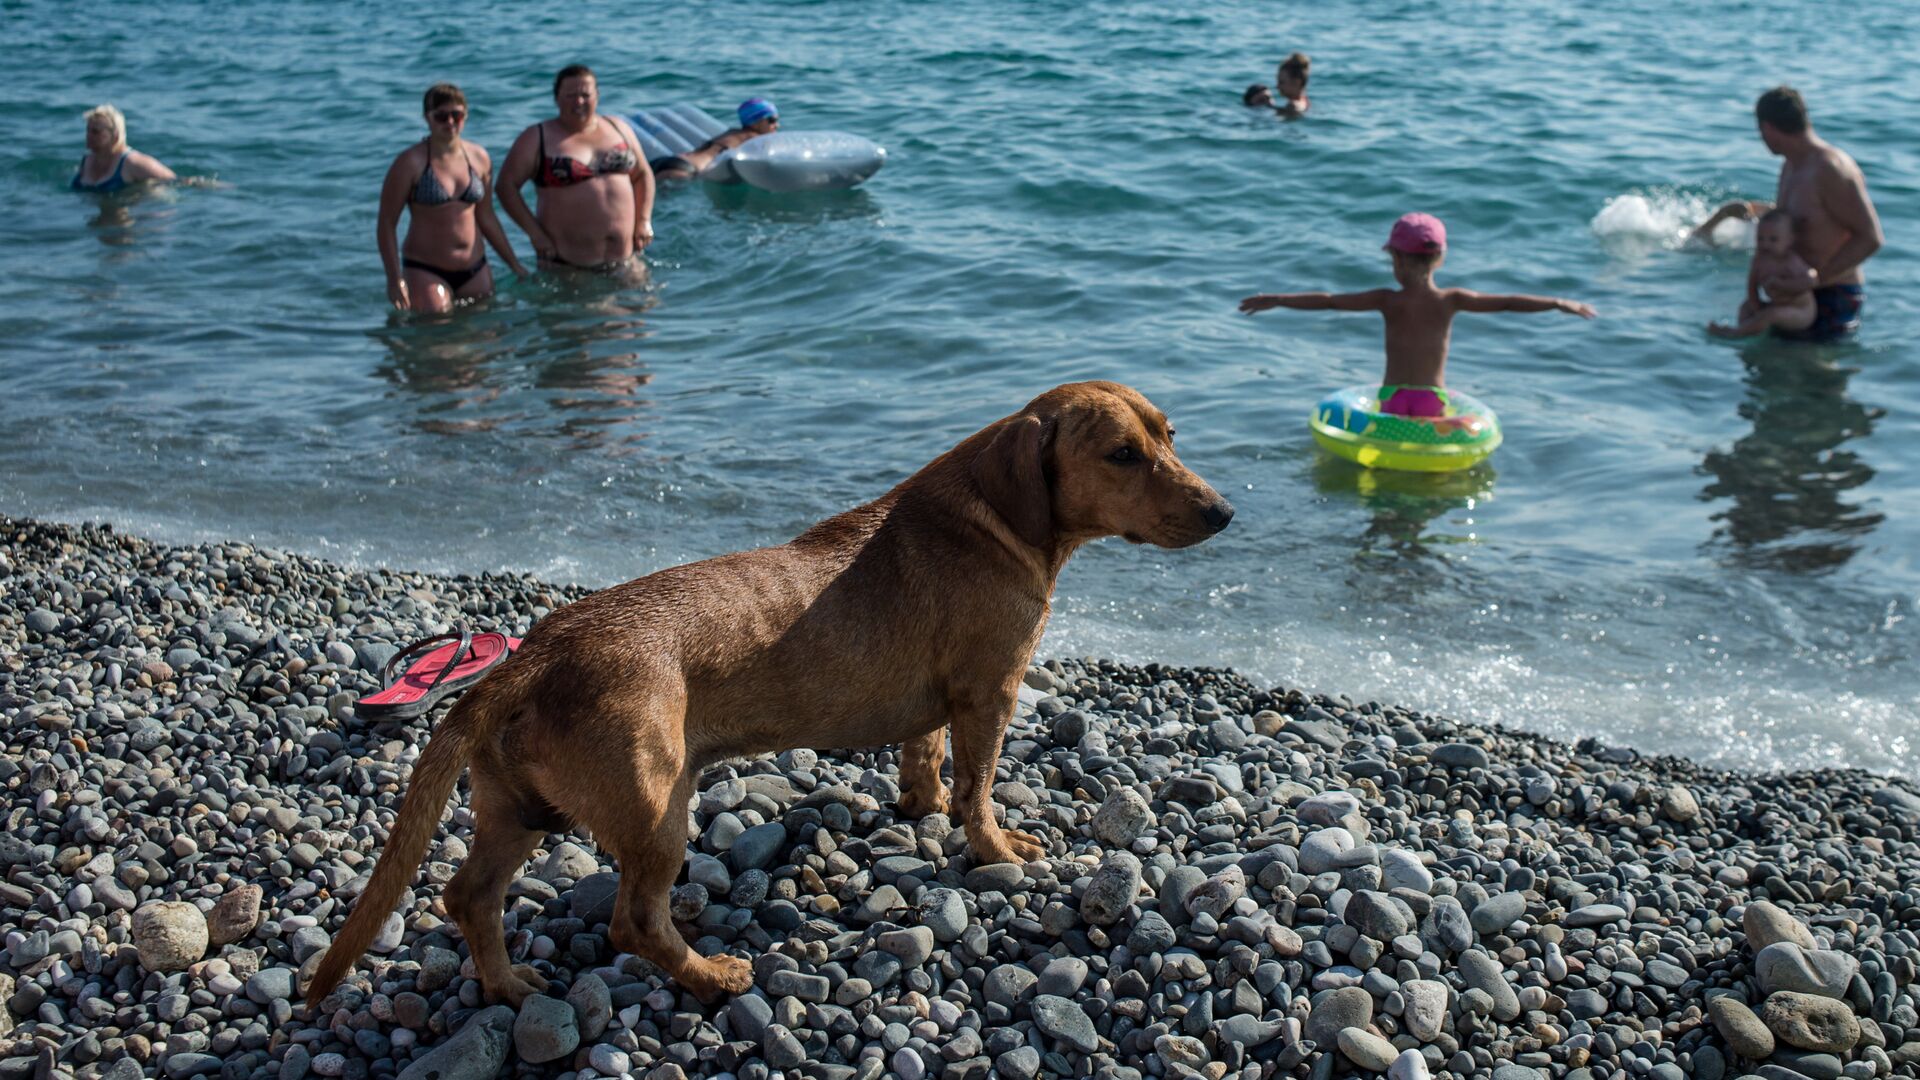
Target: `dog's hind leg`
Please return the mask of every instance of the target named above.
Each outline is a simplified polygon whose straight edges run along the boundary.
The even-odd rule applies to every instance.
[[[471,804],[475,819],[474,840],[468,857],[447,887],[443,898],[448,912],[465,938],[486,997],[492,1001],[507,1001],[517,1008],[528,996],[542,992],[546,982],[529,968],[511,966],[504,942],[503,909],[508,887],[545,834],[525,824],[514,796],[477,766],[472,773]]]
[[[610,932],[611,942],[617,949],[638,955],[660,967],[690,992],[705,1001],[746,991],[752,983],[751,965],[743,958],[723,955],[705,959],[694,952],[671,919],[669,893],[683,864],[688,830],[688,804],[693,788],[693,776],[684,770],[667,784],[633,792],[622,808],[622,824],[617,832],[596,832],[596,839],[613,850],[620,864],[620,885]]]
[[[955,702],[951,715],[954,761],[953,800],[959,811],[969,847],[978,863],[1029,862],[1045,857],[1048,847],[1036,837],[1003,828],[995,821],[992,788],[1004,731],[1013,706],[1010,693],[1007,700]]]
[[[947,729],[943,726],[923,736],[903,742],[899,768],[900,783],[902,791],[896,805],[903,816],[916,819],[932,814],[945,814],[949,812],[950,802],[947,787],[941,776],[941,766],[946,754]]]

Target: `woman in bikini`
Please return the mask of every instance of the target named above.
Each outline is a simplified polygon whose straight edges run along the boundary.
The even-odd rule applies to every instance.
[[[527,233],[544,267],[570,267],[598,271],[630,283],[644,272],[635,254],[654,239],[651,221],[655,190],[653,174],[637,151],[641,143],[623,119],[597,114],[597,84],[593,72],[583,65],[572,65],[559,71],[553,88],[559,115],[525,129],[516,140],[502,168],[498,191],[503,208]],[[530,211],[519,190],[530,179],[537,189],[537,212]]]
[[[490,296],[494,285],[481,239],[489,243],[518,277],[528,276],[493,210],[490,194],[491,160],[485,149],[461,139],[469,107],[459,87],[442,83],[427,89],[423,105],[430,136],[397,155],[382,186],[376,236],[386,273],[388,297],[396,309],[433,313],[448,312],[456,302]],[[397,223],[403,208],[411,212],[405,244],[396,244]]]
[[[172,181],[178,178],[172,170],[151,156],[131,149],[127,144],[125,119],[121,111],[111,104],[103,104],[85,113],[87,155],[83,156],[70,184],[71,190],[96,194],[112,194],[142,181]]]

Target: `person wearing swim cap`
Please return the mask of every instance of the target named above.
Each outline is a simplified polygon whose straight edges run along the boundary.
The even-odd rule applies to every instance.
[[[1382,412],[1414,417],[1443,418],[1450,413],[1444,382],[1452,320],[1458,312],[1562,312],[1592,319],[1597,314],[1589,304],[1544,296],[1483,294],[1468,289],[1436,287],[1432,277],[1444,259],[1447,243],[1445,225],[1429,213],[1408,213],[1396,221],[1384,250],[1391,252],[1394,276],[1400,287],[1345,294],[1308,293],[1252,295],[1242,300],[1238,308],[1247,315],[1279,307],[1305,310],[1378,311],[1384,318],[1386,363],[1379,399]]]
[[[683,155],[667,155],[652,159],[649,163],[655,176],[660,179],[677,180],[690,180],[712,164],[720,155],[757,137],[775,132],[779,127],[778,111],[771,101],[755,97],[741,103],[737,110],[739,126],[722,133]]]

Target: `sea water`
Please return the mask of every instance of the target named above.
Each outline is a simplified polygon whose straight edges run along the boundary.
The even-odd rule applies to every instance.
[[[361,564],[471,572],[508,568],[597,585],[794,534],[816,519],[880,493],[962,437],[1059,381],[1111,377],[1139,386],[1173,417],[1184,459],[1237,503],[1234,526],[1203,546],[1173,553],[1106,540],[1081,552],[1062,576],[1044,652],[1237,667],[1255,678],[1735,766],[1919,769],[1920,352],[1916,351],[1915,27],[1900,5],[1561,3],[869,3],[503,6],[124,4],[95,9],[30,0],[0,9],[0,512],[111,522],[165,539],[241,538]],[[787,128],[850,130],[889,148],[889,166],[861,189],[808,197],[689,187],[661,195],[647,287],[622,291],[533,279],[449,320],[391,315],[373,237],[377,192],[391,157],[424,133],[417,102],[428,83],[455,80],[471,98],[468,136],[501,158],[519,129],[551,113],[551,73],[576,60],[595,66],[608,112],[688,100],[719,116],[748,95],[773,98]],[[1601,310],[1592,324],[1557,314],[1462,316],[1449,379],[1499,410],[1507,443],[1483,470],[1447,478],[1364,472],[1318,453],[1304,421],[1321,394],[1380,374],[1380,326],[1373,315],[1234,311],[1244,294],[1390,285],[1382,243],[1395,216],[1416,209],[1445,218],[1453,241],[1441,283],[1580,298]],[[1834,348],[1710,341],[1702,325],[1734,315],[1748,260],[1736,225],[1719,251],[1685,245],[1688,226],[1728,196],[1771,197],[1776,165],[1753,132],[1752,99],[1780,81],[1804,90],[1819,132],[1859,158],[1886,226],[1859,342]],[[107,202],[64,190],[82,147],[81,111],[104,100],[127,111],[133,145],[210,184]],[[1295,48],[1314,56],[1311,118],[1291,124],[1240,107],[1238,93]]]

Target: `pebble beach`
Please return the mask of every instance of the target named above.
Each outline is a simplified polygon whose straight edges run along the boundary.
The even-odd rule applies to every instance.
[[[698,948],[752,957],[756,988],[730,1001],[699,1003],[606,941],[615,868],[585,836],[552,836],[510,891],[509,951],[553,982],[519,1009],[485,1003],[440,899],[472,824],[459,798],[411,892],[346,986],[310,1006],[299,991],[373,866],[432,719],[370,728],[350,713],[397,645],[457,625],[518,633],[582,591],[516,575],[440,576],[353,568],[237,543],[168,547],[101,527],[0,518],[0,685],[7,823],[0,835],[0,1077],[482,1080],[497,1076],[857,1080],[955,1078],[1563,1078],[1920,1077],[1920,796],[1908,781],[1856,770],[1744,774],[1586,740],[1576,744],[1379,703],[1256,685],[1229,671],[1054,659],[1030,668],[994,793],[1007,821],[1051,842],[1043,863],[975,866],[946,818],[898,819],[893,751],[797,750],[709,770],[694,805],[690,860],[673,905]]]

